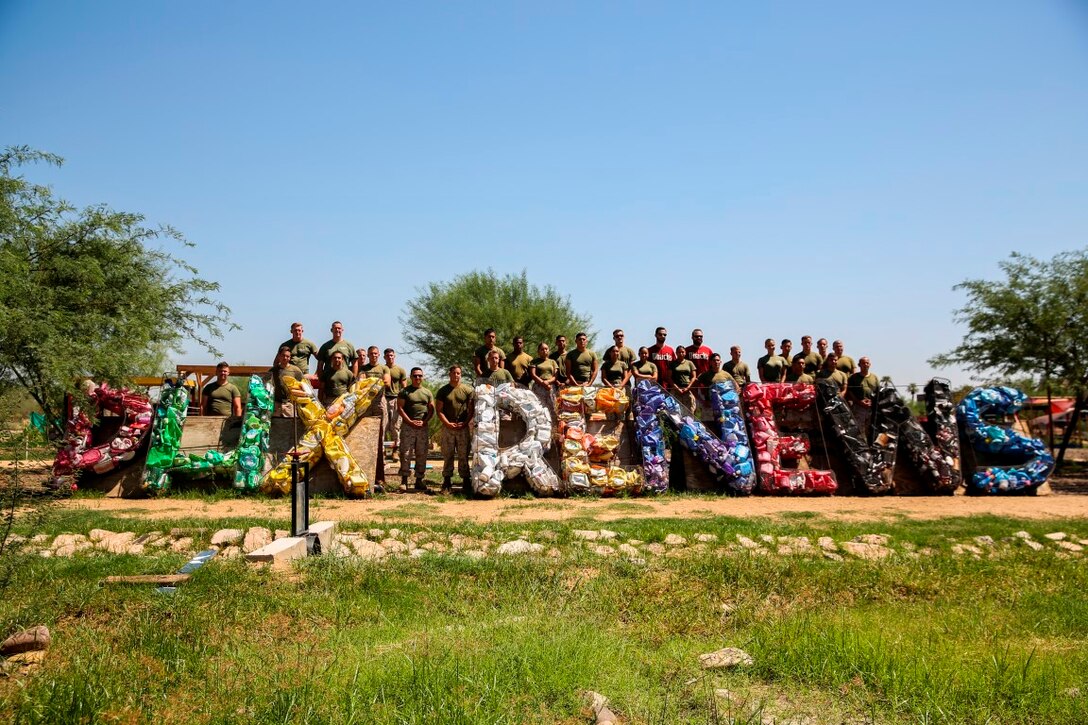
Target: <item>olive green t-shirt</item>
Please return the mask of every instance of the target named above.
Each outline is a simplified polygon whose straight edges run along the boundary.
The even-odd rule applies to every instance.
[[[428,405],[432,403],[434,399],[433,393],[427,388],[422,385],[418,387],[409,386],[403,389],[398,395],[398,399],[403,401],[403,409],[408,418],[414,420],[423,420],[427,413]]]
[[[570,351],[568,350],[563,352],[554,351],[549,354],[549,359],[555,361],[557,366],[555,376],[560,383],[567,383],[568,380],[565,369],[565,362],[566,356]]]
[[[815,376],[816,380],[825,379],[830,379],[834,382],[841,391],[846,387],[848,380],[848,376],[840,370],[836,369],[830,372],[823,368]]]
[[[351,371],[345,366],[334,372],[331,367],[324,368],[322,372],[322,396],[327,400],[331,401],[347,392],[355,381],[355,378]]]
[[[751,382],[749,366],[745,362],[741,361],[735,362],[731,359],[723,365],[723,370],[731,375],[738,384],[738,385]]]
[[[291,351],[291,364],[297,366],[304,374],[308,372],[309,366],[309,360],[311,356],[315,356],[318,352],[318,348],[315,343],[305,338],[297,342],[290,338],[286,342],[282,343],[280,347],[288,347]]]
[[[697,372],[697,370],[693,362],[685,358],[686,359],[673,361],[670,365],[671,377],[673,385],[678,388],[687,388],[690,384]]]
[[[318,360],[328,367],[333,353],[339,351],[344,355],[345,368],[350,368],[356,358],[356,351],[353,345],[348,341],[341,339],[340,342],[334,342],[330,339],[319,348],[316,356]]]
[[[566,360],[570,363],[572,381],[579,384],[588,382],[593,371],[594,365],[598,360],[596,353],[587,348],[584,352],[579,352],[576,348],[567,353]]]
[[[797,353],[793,359],[801,358],[804,362],[804,374],[814,375],[821,367],[823,363],[823,358],[817,352],[813,351],[806,355],[802,352]]]
[[[757,370],[762,370],[763,382],[779,382],[782,380],[788,365],[784,358],[778,355],[767,354],[761,357],[757,363]]]
[[[232,383],[228,382],[224,385],[220,385],[216,380],[203,388],[204,404],[210,415],[221,416],[229,416],[233,415],[232,401],[241,397],[239,389]]]
[[[513,377],[509,371],[500,367],[495,370],[484,377],[482,381],[495,386],[504,383],[515,382]]]
[[[281,369],[274,366],[270,369],[271,379],[274,389],[274,401],[278,403],[284,402],[290,399],[288,387],[283,382],[283,377],[289,377],[299,381],[303,381],[303,371],[297,366],[293,364],[289,364]]]
[[[527,385],[531,380],[529,374],[529,370],[532,364],[532,357],[527,353],[522,353],[505,361],[505,368],[510,371],[516,382]]]
[[[486,373],[488,369],[487,355],[488,355],[491,349],[499,350],[500,358],[500,368],[501,368],[506,358],[505,352],[500,346],[496,345],[494,348],[489,348],[485,345],[482,345],[477,348],[474,354],[474,358],[479,361],[480,369]]]
[[[386,398],[395,398],[405,387],[408,382],[408,372],[402,367],[395,364],[391,367],[386,366],[390,376],[391,381],[389,385],[385,387],[384,394]]]
[[[858,372],[849,376],[847,383],[847,390],[848,394],[852,399],[857,400],[873,397],[877,393],[879,386],[879,379],[875,374],[871,373],[867,375]]]
[[[625,345],[619,348],[619,352],[618,359],[627,364],[629,367],[639,358],[633,349]],[[607,349],[601,353],[600,358],[603,360],[607,360]]]
[[[645,376],[652,376],[657,369],[657,366],[652,361],[646,360],[648,361],[640,362],[636,361],[631,367],[633,371]]]
[[[836,368],[844,372],[849,376],[854,372],[856,366],[852,357],[843,354],[837,361]]]
[[[627,363],[621,360],[613,362],[605,362],[600,369],[600,373],[603,380],[609,383],[614,384],[621,382],[629,368]]]
[[[385,375],[390,373],[389,368],[382,363],[376,363],[372,365],[368,363],[366,363],[359,366],[359,377],[376,378],[384,378]]]
[[[732,382],[736,385],[735,381],[729,373],[723,370],[714,371],[710,370],[698,376],[697,381],[698,386],[704,388],[708,388],[715,383],[720,382],[728,381]]]
[[[474,393],[473,388],[464,382],[455,386],[448,383],[437,390],[435,400],[442,405],[442,412],[446,419],[453,423],[463,423],[467,421],[470,413],[470,406]]]
[[[554,359],[550,358],[536,358],[530,362],[533,367],[536,375],[541,379],[547,381],[555,379],[558,373],[558,364]]]
[[[792,383],[811,383],[815,381],[813,375],[807,373],[802,370],[802,372],[798,374],[794,374],[792,367],[786,371],[786,375],[785,382]]]

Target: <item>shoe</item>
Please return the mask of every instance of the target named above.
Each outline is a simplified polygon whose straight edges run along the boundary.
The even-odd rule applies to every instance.
[[[422,493],[426,495],[434,495],[427,486],[423,480],[417,480],[414,487],[414,491],[418,493]]]
[[[401,479],[401,491],[405,493],[409,492],[408,480],[407,476]]]
[[[385,494],[384,482],[378,482],[373,485],[372,489],[372,493],[375,495]]]
[[[452,485],[449,483],[443,483],[440,489],[440,495],[452,495],[453,491],[452,490]]]

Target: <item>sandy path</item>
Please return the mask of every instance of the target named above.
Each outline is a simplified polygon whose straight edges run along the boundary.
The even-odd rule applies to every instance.
[[[311,503],[311,520],[324,519],[365,522],[388,518],[403,521],[434,521],[511,522],[540,520],[561,521],[582,516],[604,521],[622,518],[704,518],[716,516],[775,517],[794,512],[811,512],[834,519],[852,521],[907,518],[921,520],[981,515],[991,515],[1040,519],[1088,516],[1088,496],[1060,494],[1032,497],[928,497],[862,498],[844,497],[795,499],[762,497],[740,498],[688,498],[608,500],[502,499],[487,501],[446,500],[415,494],[392,494],[373,501],[316,500]],[[103,499],[68,500],[63,506],[137,518],[206,518],[249,517],[290,519],[289,501],[268,499],[204,501],[197,499]]]

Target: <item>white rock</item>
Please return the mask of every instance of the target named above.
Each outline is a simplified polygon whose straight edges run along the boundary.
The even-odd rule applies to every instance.
[[[862,543],[885,547],[889,544],[891,538],[889,535],[877,534],[865,534],[854,537],[851,541]]]
[[[1067,538],[1067,534],[1063,532],[1053,532],[1045,535],[1045,539],[1046,538],[1052,541],[1061,541]]]
[[[240,544],[244,536],[244,532],[238,529],[222,529],[213,534],[210,543],[216,546],[224,546],[236,544]]]
[[[290,531],[281,529],[276,529],[274,533],[274,540],[278,540],[284,538],[290,537]]]
[[[240,546],[236,545],[228,545],[222,549],[219,555],[220,556],[227,559],[233,559],[243,556],[243,552]]]
[[[610,557],[616,555],[616,549],[611,546],[605,545],[598,545],[592,548],[593,553],[605,557]]]
[[[646,544],[644,549],[649,553],[656,555],[661,555],[665,553],[666,547],[662,544],[655,542],[654,543]]]
[[[838,547],[834,539],[828,536],[823,536],[818,538],[817,543],[819,547],[825,551],[834,552],[838,550]]]
[[[768,534],[764,534],[759,536],[760,540],[766,543],[771,544],[775,544],[775,537]]]
[[[403,553],[407,553],[409,549],[408,545],[393,538],[386,538],[380,542],[382,547],[389,553],[398,554]]]
[[[368,530],[367,535],[372,539],[377,539],[379,540],[385,538],[385,531],[381,529],[376,528],[372,528]]]
[[[1014,533],[1013,536],[1022,539],[1029,540],[1033,538],[1030,533],[1022,530]]]
[[[994,539],[992,537],[983,535],[974,537],[974,541],[979,544],[985,546],[991,546],[991,547],[995,545]]]
[[[496,550],[496,553],[502,555],[516,555],[532,553],[536,553],[543,550],[543,546],[539,544],[534,544],[522,539],[518,539],[501,544]]]
[[[193,539],[189,537],[182,537],[173,542],[170,547],[175,552],[182,553],[190,551],[193,546]]]
[[[365,560],[379,560],[385,557],[388,553],[382,545],[369,539],[359,538],[350,540],[350,544],[361,558]]]
[[[1024,544],[1030,548],[1035,551],[1040,551],[1044,549],[1044,545],[1038,542],[1031,540],[1024,540]]]
[[[675,534],[670,533],[665,538],[663,543],[667,546],[681,546],[687,544],[687,540],[685,537]]]
[[[465,550],[460,553],[466,557],[475,560],[480,560],[486,558],[486,553],[482,551],[478,550]]]
[[[617,532],[603,529],[598,531],[598,538],[602,540],[611,540],[617,538],[618,536]]]
[[[115,535],[117,532],[101,529],[93,529],[88,533],[88,538],[93,542],[97,543]]]
[[[122,532],[98,542],[100,548],[115,554],[121,554],[128,553],[128,550],[135,540],[136,536],[134,532]]]
[[[252,527],[246,533],[241,547],[246,554],[267,545],[273,541],[273,535],[271,530],[263,527]]]
[[[429,553],[427,550],[420,548],[415,548],[410,553],[410,558],[419,558],[428,554]]]
[[[738,534],[736,537],[741,546],[747,549],[752,550],[759,549],[761,548],[760,544],[753,540],[745,536]]]
[[[714,542],[718,541],[718,536],[714,534],[699,533],[694,537],[697,541],[707,543]]]
[[[619,553],[628,558],[635,557],[639,557],[641,553],[636,547],[626,543],[619,545],[617,548]]]
[[[48,534],[38,534],[31,537],[31,542],[35,544],[43,544],[49,541],[50,537]]]
[[[850,541],[841,543],[842,548],[848,553],[861,559],[870,560],[882,559],[890,556],[894,553],[892,550],[883,546],[874,544],[854,541]]]
[[[700,655],[699,659],[704,669],[733,668],[752,665],[754,661],[750,655],[741,649],[729,647],[710,653]]]
[[[1058,547],[1072,552],[1078,552],[1083,551],[1084,547],[1078,544],[1073,543],[1068,541],[1059,541],[1055,543]]]
[[[403,532],[396,528],[391,528],[388,533],[389,538],[399,539],[403,536]]]
[[[597,540],[599,537],[599,532],[595,530],[573,530],[571,533],[574,538],[590,541]]]
[[[643,545],[644,541],[636,539],[628,539],[627,542],[629,545],[636,546]]]
[[[61,548],[70,547],[82,544],[89,544],[88,538],[80,534],[59,534],[53,541],[50,548],[56,550]]]
[[[834,561],[841,562],[845,560],[840,554],[833,552],[829,551],[825,551],[823,555],[827,559]]]

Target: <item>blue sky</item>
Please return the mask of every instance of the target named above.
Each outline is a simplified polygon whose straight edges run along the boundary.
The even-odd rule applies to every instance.
[[[552,284],[593,317],[599,342],[620,325],[631,343],[650,344],[654,326],[667,325],[676,344],[698,325],[717,351],[738,342],[753,364],[766,336],[843,338],[849,355],[870,355],[875,373],[919,384],[936,372],[967,383],[961,370],[933,371],[924,360],[955,345],[963,334],[950,315],[965,299],[951,287],[967,277],[996,277],[997,262],[1014,250],[1045,257],[1088,244],[1088,4],[1074,2],[482,3],[478,4],[0,2],[0,144],[26,144],[65,156],[64,169],[29,168],[24,172],[79,205],[103,202],[179,228],[198,246],[186,255],[207,277],[217,280],[241,330],[220,345],[233,363],[265,364],[296,318],[319,344],[336,318],[354,344],[403,347],[400,315],[417,286],[476,268],[520,272],[539,284]],[[212,363],[209,354],[191,349],[178,360]]]

